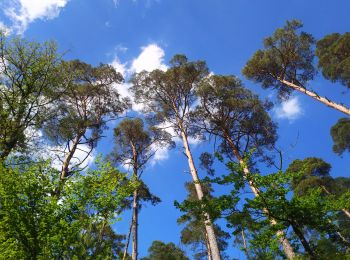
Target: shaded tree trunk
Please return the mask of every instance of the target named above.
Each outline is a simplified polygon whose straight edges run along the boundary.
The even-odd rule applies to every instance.
[[[316,100],[324,104],[329,107],[333,108],[349,116],[350,116],[350,109],[345,106],[334,102],[325,97],[322,97],[320,96],[316,93],[307,89],[290,82],[285,80],[278,77],[277,76],[277,80],[286,85],[302,93],[307,95]]]
[[[188,140],[187,136],[182,125],[180,125],[182,139],[186,156],[187,156],[190,170],[195,187],[197,195],[199,200],[202,200],[203,196],[204,196],[201,184],[200,184],[197,171],[194,163],[192,154],[189,147]],[[213,260],[220,260],[221,258],[219,248],[217,242],[215,233],[211,218],[210,217],[208,213],[204,212],[205,222],[205,227],[208,238],[208,247],[209,245],[208,251],[210,251]]]
[[[137,260],[138,254],[138,192],[136,189],[134,192],[133,204],[133,208],[132,229],[132,260]]]
[[[68,152],[63,163],[62,169],[61,171],[60,180],[63,181],[68,176],[69,170],[69,166],[72,159],[76,151],[76,150],[81,138],[84,134],[84,132],[79,132],[73,141],[72,147],[71,148]]]
[[[278,230],[276,233],[279,240],[283,247],[284,252],[286,255],[288,259],[294,259],[295,255],[294,250],[286,236],[285,232],[282,230]],[[235,145],[229,136],[226,133],[225,138],[225,139],[228,143],[232,151],[232,152],[236,158],[238,160],[239,164],[243,166],[243,171],[245,176],[248,176],[250,173],[249,169],[245,166],[243,159],[240,155]],[[269,212],[267,208],[264,208],[263,210],[265,214],[266,214],[270,221],[271,225],[275,226],[278,222],[273,218],[271,218]],[[257,198],[259,195],[259,191],[257,187],[255,187],[253,182],[249,180],[249,185],[252,191]]]
[[[123,253],[123,257],[122,260],[125,260],[126,258],[127,253],[130,241],[131,231],[132,233],[133,221],[133,215],[132,213],[132,217],[128,233],[127,235],[125,248]]]
[[[247,258],[247,260],[251,260],[251,258],[249,254],[249,252],[247,246],[246,240],[245,237],[244,230],[242,227],[241,233],[243,242],[244,250],[246,254]]]
[[[72,159],[76,151],[78,145],[82,136],[83,136],[85,132],[79,132],[73,141],[72,146],[69,150],[68,153],[65,158],[63,163],[62,168],[60,175],[60,180],[57,188],[55,192],[54,193],[56,197],[59,197],[64,184],[65,180],[69,173],[69,166]]]
[[[293,222],[290,222],[291,225],[295,234],[297,235],[301,242],[305,250],[308,254],[310,257],[310,259],[315,259],[317,258],[315,253],[311,247],[309,243],[306,239],[303,233],[297,224],[292,221]]]

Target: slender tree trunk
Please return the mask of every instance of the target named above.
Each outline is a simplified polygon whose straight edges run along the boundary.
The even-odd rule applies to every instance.
[[[65,180],[68,175],[69,171],[69,166],[72,159],[76,151],[76,150],[81,138],[84,134],[84,132],[81,132],[74,138],[72,146],[65,158],[63,163],[62,168],[60,175],[60,180],[57,188],[54,192],[54,194],[57,198],[60,197],[60,194],[64,184]]]
[[[192,154],[189,147],[188,140],[187,136],[183,128],[184,127],[180,127],[181,131],[181,135],[185,151],[185,153],[188,159],[188,162],[190,170],[194,183],[197,195],[199,200],[202,200],[203,196],[203,192],[202,187],[199,181],[198,174],[194,163]],[[208,238],[208,244],[211,248],[207,249],[211,251],[211,255],[213,260],[220,260],[221,258],[213,226],[212,221],[208,213],[204,212],[205,222],[205,227]]]
[[[137,260],[138,254],[138,194],[137,190],[134,191],[133,206],[133,218],[132,223],[133,221],[132,230],[132,260]]]
[[[251,258],[249,254],[249,252],[247,246],[246,240],[245,238],[244,229],[242,228],[241,232],[244,248],[244,250],[246,254],[247,258],[247,260],[251,260]]]
[[[295,234],[298,236],[306,252],[309,254],[311,260],[312,259],[316,259],[316,255],[314,251],[312,249],[309,243],[306,239],[303,233],[300,229],[296,223],[291,222],[291,225]]]
[[[349,116],[350,116],[350,109],[345,106],[334,102],[324,97],[319,96],[318,94],[314,92],[290,82],[285,80],[278,77],[277,76],[277,80],[286,85],[294,89],[315,99],[329,107],[333,108]]]
[[[208,238],[207,232],[203,232],[205,233],[206,249],[207,247],[208,260],[212,260],[212,258],[210,246]]]
[[[130,241],[130,238],[133,225],[133,215],[132,213],[132,217],[128,233],[127,235],[125,248],[123,253],[123,257],[122,260],[125,260],[126,258],[127,253]]]
[[[282,230],[278,230],[276,233],[279,240],[283,247],[284,252],[286,255],[288,259],[294,259],[295,255],[294,250],[286,236],[285,232]],[[229,145],[234,155],[237,159],[240,165],[244,166],[243,171],[245,176],[249,175],[250,173],[249,169],[245,166],[244,162],[237,149],[230,137],[227,135],[225,135],[225,138]],[[252,191],[257,198],[259,195],[259,191],[258,189],[250,179],[249,181],[249,185]],[[269,212],[267,208],[262,209],[264,212],[268,217],[270,221],[271,225],[275,226],[278,222],[273,218],[269,217]]]
[[[75,153],[80,140],[84,133],[80,133],[74,138],[72,146],[70,150],[66,156],[64,161],[63,164],[61,172],[60,179],[62,182],[66,178],[69,172],[69,165]]]
[[[321,187],[325,192],[327,195],[331,195],[331,191],[330,193],[327,188],[323,185],[321,185]],[[350,218],[350,212],[349,211],[345,209],[341,209],[344,214],[349,218]]]

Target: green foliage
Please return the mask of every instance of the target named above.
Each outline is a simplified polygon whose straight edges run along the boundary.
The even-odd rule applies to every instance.
[[[350,152],[350,119],[348,118],[342,118],[338,120],[338,121],[331,129],[331,135],[334,143],[333,146],[333,151],[339,155],[344,154],[342,153],[346,151]]]
[[[134,93],[136,102],[143,104],[145,113],[151,112],[148,116],[154,126],[158,123],[163,123],[168,127],[173,127],[177,134],[180,135],[180,131],[185,131],[187,135],[192,134],[191,129],[191,123],[189,117],[190,110],[196,99],[195,90],[198,85],[208,74],[208,69],[204,61],[195,61],[191,62],[187,60],[186,56],[182,55],[175,55],[170,62],[171,66],[166,71],[156,70],[150,72],[144,71],[135,75],[132,81],[133,85],[130,90]]]
[[[110,225],[119,220],[118,213],[121,209],[121,201],[136,189],[136,184],[127,181],[126,176],[107,164],[98,163],[98,169],[87,171],[85,175],[79,174],[69,179],[63,189],[61,199],[57,200],[57,196],[51,196],[58,182],[58,172],[44,164],[26,165],[20,168],[1,168],[0,187],[0,258],[51,259],[51,258],[92,259],[115,259],[121,244],[122,237],[114,233]]]
[[[247,78],[255,81],[261,83],[263,88],[268,88],[270,87],[278,89],[279,97],[288,97],[292,90],[292,89],[280,82],[279,80],[283,79],[301,86],[305,86],[305,84],[315,76],[315,70],[313,64],[314,53],[313,48],[315,41],[311,35],[304,32],[299,32],[299,30],[302,26],[302,22],[295,20],[287,21],[285,26],[276,30],[273,35],[264,40],[264,49],[257,51],[247,63],[242,72]]]
[[[235,157],[233,149],[239,153],[241,157],[252,149],[257,149],[255,155],[261,155],[259,156],[267,160],[266,150],[272,149],[277,137],[276,134],[276,126],[267,112],[271,107],[271,102],[262,102],[259,97],[243,86],[242,82],[237,77],[229,76],[213,75],[203,80],[197,90],[200,103],[192,114],[192,117],[194,121],[195,127],[211,135],[219,137],[222,142],[220,146],[221,152],[230,157]]]
[[[29,144],[28,135],[24,132],[40,127],[42,123],[51,117],[54,111],[49,107],[60,97],[60,91],[66,86],[66,81],[63,75],[65,70],[62,66],[61,60],[57,53],[57,46],[52,42],[48,42],[42,43],[32,42],[19,38],[7,38],[0,30],[0,137],[0,158],[5,159],[14,150],[23,150]]]
[[[303,160],[294,160],[289,166],[286,172],[290,174],[296,174],[292,181],[292,187],[295,193],[299,195],[302,195],[306,193],[307,189],[312,188],[323,187],[327,189],[331,190],[332,179],[330,175],[331,165],[322,160],[321,158],[310,157]]]
[[[153,241],[152,246],[148,249],[149,255],[150,256],[142,258],[141,260],[189,260],[189,259],[182,250],[177,247],[172,243],[168,243],[166,244],[160,241]]]
[[[224,217],[236,238],[236,243],[243,245],[241,232],[244,231],[247,246],[244,250],[249,252],[251,257],[272,259],[284,254],[280,251],[280,246],[276,232],[280,230],[290,230],[287,234],[288,240],[292,242],[295,250],[299,252],[299,257],[304,255],[324,257],[322,249],[318,242],[324,239],[328,239],[339,256],[347,253],[348,242],[341,238],[340,233],[347,240],[348,232],[342,232],[342,228],[346,227],[347,220],[338,226],[344,215],[340,214],[342,209],[348,207],[349,193],[345,192],[340,196],[329,195],[324,197],[324,191],[320,186],[310,185],[300,193],[293,193],[293,189],[300,183],[314,174],[318,178],[329,177],[330,165],[317,158],[310,158],[304,161],[297,161],[292,164],[287,172],[280,172],[264,175],[253,173],[244,173],[244,166],[233,162],[227,163],[229,174],[214,178],[212,182],[222,185],[227,185],[231,187],[230,192],[215,199],[215,208],[208,201],[205,207],[211,207],[213,214]],[[244,189],[248,183],[259,189],[259,195],[252,198],[249,194],[244,195]],[[185,209],[190,210],[196,209],[190,204],[184,204]],[[271,219],[277,220],[277,225],[271,225]],[[308,240],[308,233],[316,234]],[[347,181],[342,180],[345,186]]]
[[[44,127],[45,133],[48,138],[56,144],[62,144],[77,137],[82,138],[81,142],[95,147],[97,140],[101,137],[101,133],[109,119],[116,117],[128,107],[128,100],[121,100],[119,95],[113,84],[120,84],[123,80],[122,75],[109,65],[101,64],[95,67],[78,60],[63,63],[68,72],[66,76],[69,82],[68,86],[63,93],[59,103],[56,108],[57,112],[55,116]],[[86,134],[88,130],[92,133]]]
[[[186,213],[178,219],[178,224],[185,224],[185,225],[181,232],[181,242],[186,245],[190,245],[194,253],[194,259],[206,259],[207,255],[207,242],[205,226],[204,222],[205,218],[203,212],[208,212],[213,220],[215,217],[213,213],[218,211],[218,209],[213,209],[216,201],[210,194],[213,191],[209,183],[202,183],[203,192],[205,196],[202,201],[198,201],[194,184],[192,183],[186,183],[186,188],[188,192],[188,195],[186,199],[181,205],[176,202],[175,205]],[[220,252],[223,254],[228,245],[227,240],[231,237],[228,233],[222,230],[219,225],[214,224],[214,228]]]
[[[140,176],[145,165],[154,154],[157,146],[168,146],[169,148],[174,146],[174,142],[171,141],[171,136],[166,132],[154,127],[145,128],[143,120],[139,117],[134,119],[124,119],[114,130],[114,136],[115,144],[114,149],[109,158],[114,162],[121,163],[125,165],[128,165]]]
[[[318,58],[318,66],[321,70],[324,77],[334,82],[339,82],[350,89],[350,33],[347,32],[342,35],[338,33],[334,33],[326,36],[322,39],[317,42],[316,54]]]

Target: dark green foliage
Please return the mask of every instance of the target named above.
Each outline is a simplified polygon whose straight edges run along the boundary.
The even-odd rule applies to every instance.
[[[143,120],[139,118],[133,119],[124,119],[114,130],[114,137],[115,143],[114,150],[110,156],[109,156],[112,161],[125,164],[130,166],[140,174],[145,165],[154,154],[159,147],[167,146],[170,148],[174,146],[174,142],[171,140],[171,136],[166,132],[154,127],[145,128]]]
[[[299,256],[324,257],[322,249],[318,247],[318,241],[324,239],[329,240],[337,255],[344,255],[349,245],[347,241],[348,237],[347,232],[342,232],[342,228],[346,228],[348,221],[344,221],[344,215],[341,210],[348,205],[347,200],[349,193],[343,193],[342,197],[330,195],[325,196],[324,190],[318,186],[308,186],[301,195],[293,192],[293,187],[310,175],[329,177],[328,172],[331,166],[316,158],[310,158],[306,165],[299,162],[293,163],[286,173],[281,172],[265,175],[253,173],[245,174],[243,165],[231,162],[226,165],[231,173],[211,180],[215,183],[232,187],[229,193],[216,198],[214,203],[207,203],[206,207],[211,207],[213,214],[225,216],[229,227],[233,229],[233,233],[236,237],[236,242],[243,246],[242,230],[245,234],[247,247],[241,249],[248,251],[250,256],[260,259],[275,258],[282,254],[276,234],[277,230],[290,230],[286,233],[289,241],[291,241],[295,250]],[[242,194],[247,183],[253,183],[254,187],[259,187],[259,196],[253,197]],[[271,225],[270,218],[277,220],[277,225]],[[241,198],[245,199],[242,206],[237,203]],[[188,204],[184,206],[190,209],[194,207]],[[346,186],[346,180],[339,180]],[[291,169],[298,170],[298,172],[291,171]],[[343,220],[344,224],[338,224]],[[309,234],[313,234],[310,238]]]
[[[279,97],[288,97],[292,90],[279,81],[282,79],[303,87],[310,80],[312,80],[315,74],[315,70],[313,64],[314,55],[313,48],[315,41],[311,35],[304,32],[299,32],[299,30],[302,26],[302,22],[295,20],[287,21],[285,26],[276,30],[272,36],[265,39],[264,42],[264,49],[257,51],[247,63],[243,70],[243,73],[247,78],[255,81],[261,83],[263,88],[268,88],[270,87],[278,89]]]
[[[203,208],[200,205],[204,204],[214,198],[209,194],[213,191],[209,183],[203,183],[202,185],[205,196],[203,203],[199,203],[197,197],[195,189],[193,183],[186,183],[186,188],[188,192],[188,195],[183,205],[185,209],[186,213],[179,218],[178,221],[179,224],[186,224],[181,232],[181,242],[186,245],[190,245],[194,253],[194,259],[205,259],[208,257],[206,232],[204,224]],[[231,237],[228,233],[222,230],[219,225],[214,224],[214,228],[220,252],[224,252],[228,245],[227,240]],[[205,211],[208,212],[208,206]]]
[[[149,255],[150,256],[142,258],[141,260],[189,260],[189,258],[185,255],[184,251],[177,247],[172,243],[168,243],[166,244],[160,241],[153,241],[152,246],[148,249]]]
[[[23,150],[27,146],[29,141],[33,141],[32,136],[36,129],[44,122],[52,116],[52,111],[53,102],[58,99],[60,95],[60,91],[65,88],[67,82],[64,76],[65,70],[61,65],[61,61],[56,50],[56,45],[52,42],[46,42],[41,44],[36,42],[30,42],[20,38],[15,38],[9,39],[5,37],[3,32],[0,31],[0,158],[5,159],[14,150]]]
[[[338,154],[340,155],[344,153],[346,151],[350,152],[350,119],[348,118],[342,118],[338,120],[338,121],[331,129],[331,134],[333,141],[333,151]]]
[[[310,157],[303,160],[294,160],[289,166],[286,172],[290,174],[295,174],[295,177],[293,178],[292,187],[295,193],[299,195],[302,195],[306,193],[307,189],[317,187],[326,187],[330,189],[332,183],[332,179],[330,175],[331,165],[322,160],[321,158]]]
[[[257,149],[255,154],[267,159],[266,150],[271,150],[277,138],[276,130],[276,126],[266,111],[271,108],[271,103],[259,101],[259,97],[243,86],[242,82],[238,78],[231,76],[226,76],[214,75],[209,77],[201,83],[197,91],[197,94],[200,100],[200,104],[196,109],[192,115],[197,128],[205,132],[220,138],[222,142],[221,147],[222,152],[229,156],[235,156],[230,145],[233,144],[240,155],[242,157],[252,149]]]
[[[347,32],[342,35],[338,33],[334,33],[326,36],[322,39],[317,42],[316,54],[318,58],[318,66],[321,70],[324,77],[334,82],[339,82],[350,89],[350,33]]]
[[[200,167],[206,171],[208,175],[213,176],[215,173],[215,171],[212,166],[213,166],[214,160],[213,156],[209,153],[207,152],[205,152],[201,154],[199,160],[200,158]]]
[[[101,131],[106,127],[106,122],[112,118],[116,118],[121,113],[129,106],[127,100],[121,100],[117,91],[114,86],[114,84],[122,83],[123,79],[120,73],[115,71],[112,66],[102,64],[96,67],[90,65],[80,61],[74,60],[64,64],[66,68],[70,73],[67,77],[69,77],[69,85],[62,95],[60,102],[57,108],[57,114],[45,127],[45,132],[48,138],[58,144],[66,143],[69,140],[73,140],[77,135],[84,136],[84,143],[92,146],[96,145],[96,142],[101,135]],[[92,133],[87,136],[85,134],[88,129]]]
[[[131,89],[135,96],[136,102],[144,105],[144,112],[151,112],[148,116],[154,126],[158,123],[164,123],[168,127],[173,127],[177,134],[180,135],[180,131],[185,131],[187,135],[191,134],[191,123],[189,119],[189,112],[196,98],[195,94],[195,90],[198,85],[208,74],[208,69],[204,61],[195,61],[191,62],[187,60],[186,56],[182,55],[175,55],[170,62],[171,67],[165,71],[157,70],[150,72],[144,71],[135,75],[132,81],[133,85]]]
[[[44,164],[35,164],[33,165],[25,165],[18,169],[6,168],[1,167],[0,185],[0,258],[7,259],[41,259],[64,258],[74,259],[78,258],[89,259],[116,259],[116,255],[122,246],[121,241],[123,237],[114,233],[110,226],[114,222],[118,220],[117,214],[121,209],[121,201],[132,193],[136,186],[132,183],[127,181],[125,175],[119,172],[107,164],[99,164],[98,169],[88,171],[83,175],[78,174],[68,180],[62,191],[62,200],[51,195],[58,182],[58,172]]]

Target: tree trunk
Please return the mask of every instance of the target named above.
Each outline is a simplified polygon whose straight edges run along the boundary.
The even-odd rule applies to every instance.
[[[284,252],[286,255],[288,259],[294,259],[295,255],[294,250],[286,236],[285,232],[282,230],[278,230],[276,233],[279,240],[283,247]],[[230,137],[228,135],[224,135],[226,140],[230,146],[232,152],[238,161],[240,165],[244,166],[243,171],[245,176],[249,175],[250,171],[249,170],[244,164],[244,162],[237,149]],[[259,191],[257,187],[255,187],[253,182],[249,180],[249,185],[252,191],[257,198],[259,195]],[[271,225],[275,226],[278,222],[273,218],[269,217],[269,214],[268,209],[264,208],[263,210],[265,214],[266,214],[270,221]]]
[[[137,260],[138,254],[138,191],[136,190],[134,191],[133,206],[133,213],[132,224],[133,222],[132,229],[132,260]]]
[[[205,238],[206,246],[207,250],[208,260],[212,260],[212,258],[210,246],[207,233],[205,230],[204,234],[205,232]]]
[[[349,116],[350,116],[350,109],[343,105],[336,103],[332,101],[327,98],[319,96],[318,94],[307,89],[290,82],[285,80],[278,77],[277,76],[277,80],[286,85],[296,90],[313,98],[324,104],[329,107],[333,108]]]
[[[84,133],[78,133],[74,140],[73,141],[72,147],[65,158],[65,160],[64,160],[61,172],[60,179],[62,182],[66,178],[69,172],[69,165],[74,155],[81,138],[82,137]]]
[[[202,200],[203,196],[203,192],[201,184],[200,184],[196,168],[194,163],[192,154],[189,147],[188,140],[186,133],[184,131],[183,127],[180,127],[181,131],[181,135],[185,151],[185,153],[188,159],[188,162],[190,170],[195,187],[197,195],[199,200]],[[221,258],[215,234],[213,225],[210,217],[208,213],[204,212],[205,222],[205,227],[208,238],[208,245],[211,247],[207,250],[211,252],[212,259],[215,260],[220,260]]]
[[[79,143],[81,138],[84,134],[84,132],[81,132],[74,138],[72,147],[71,148],[65,158],[63,163],[62,168],[60,175],[60,180],[57,188],[54,192],[54,193],[57,198],[60,197],[60,194],[64,184],[66,178],[69,172],[69,166],[72,159]]]
[[[243,242],[244,250],[246,254],[247,258],[247,260],[251,260],[251,258],[249,254],[249,252],[247,246],[246,240],[245,237],[244,230],[242,227],[241,234]]]
[[[127,253],[130,241],[130,238],[133,225],[133,215],[132,213],[132,217],[128,233],[127,235],[125,248],[123,253],[123,257],[122,260],[125,260],[126,258]]]
[[[305,251],[309,254],[311,260],[312,259],[316,259],[316,255],[315,253],[310,246],[309,242],[306,239],[303,233],[300,229],[296,223],[291,222],[291,225],[295,234],[298,236],[303,246]]]

